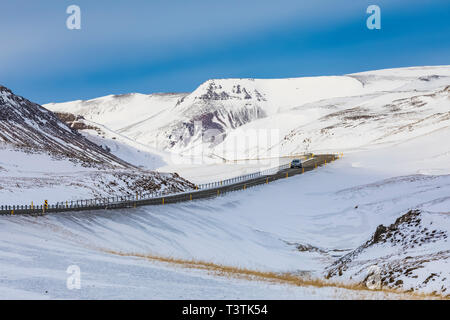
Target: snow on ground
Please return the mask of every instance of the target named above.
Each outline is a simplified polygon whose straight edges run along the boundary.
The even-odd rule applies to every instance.
[[[363,292],[331,287],[320,288],[310,287],[300,287],[278,284],[271,284],[260,281],[249,281],[220,277],[203,272],[172,267],[161,263],[152,263],[143,259],[118,256],[100,252],[85,245],[79,235],[72,234],[65,229],[59,230],[47,218],[39,219],[26,217],[17,219],[6,218],[1,221],[0,264],[0,299],[244,299],[334,299],[369,298],[378,299],[399,297],[397,295],[380,292]],[[66,271],[68,267],[74,265],[79,266],[81,273],[81,289],[69,290],[66,285],[69,275]]]
[[[6,217],[1,221],[3,286],[17,290],[26,290],[27,294],[45,297],[44,290],[50,292],[47,297],[120,298],[140,297],[153,298],[354,298],[359,294],[341,289],[314,289],[219,278],[200,272],[180,270],[131,257],[110,256],[104,251],[111,251],[198,260],[265,271],[300,272],[316,277],[323,277],[324,270],[338,258],[356,248],[369,239],[380,224],[389,225],[412,208],[437,212],[448,212],[450,188],[450,175],[422,175],[417,173],[414,158],[404,160],[402,175],[394,177],[388,168],[392,163],[390,156],[391,150],[387,147],[384,157],[374,159],[370,153],[356,152],[317,170],[301,175],[212,199],[162,206],[141,207],[136,209],[48,215],[44,217]],[[66,290],[64,269],[71,264],[78,264],[86,273],[86,289],[75,293]],[[450,169],[444,158],[434,169],[442,173]],[[423,274],[445,264],[444,260],[423,269]],[[440,249],[429,245],[428,254]],[[24,263],[32,267],[23,267]]]
[[[177,191],[188,189],[194,186],[177,175],[153,172],[134,166],[106,150],[107,146],[102,147],[85,138],[74,129],[65,124],[54,114],[41,106],[15,94],[6,87],[0,86],[0,206],[39,205],[48,200],[50,205],[59,202],[115,196],[135,195],[136,192],[168,190]],[[138,152],[129,141],[121,155],[127,158],[137,158]],[[146,162],[150,162],[149,166],[154,167],[159,161],[158,155],[147,155]]]
[[[186,159],[167,157],[166,151],[192,150],[198,136],[192,135],[192,122],[201,116],[208,128],[218,128],[231,139],[250,129],[270,128],[270,123],[280,130],[279,141],[273,145],[252,145],[237,157],[265,155],[276,146],[282,155],[309,151],[344,152],[343,158],[311,172],[216,198],[172,205],[140,207],[135,209],[58,214],[41,217],[5,217],[0,220],[1,260],[0,294],[47,298],[281,298],[356,298],[359,293],[342,289],[297,287],[218,277],[199,270],[188,270],[133,257],[132,254],[191,259],[254,270],[297,273],[304,276],[324,278],[331,265],[347,254],[348,268],[339,279],[360,283],[367,268],[376,263],[389,275],[387,287],[446,295],[450,289],[448,271],[448,246],[450,199],[450,170],[449,87],[450,68],[445,66],[384,70],[323,79],[306,79],[262,80],[240,79],[208,81],[192,94],[174,98],[165,107],[157,108],[146,118],[144,105],[138,124],[130,115],[123,125],[113,108],[118,108],[123,117],[139,104],[120,104],[115,97],[106,97],[107,103],[88,102],[103,107],[98,115],[83,111],[87,121],[104,124],[103,135],[92,131],[85,134],[131,159],[135,157],[138,144],[150,145],[158,140],[160,168],[172,170],[197,182],[216,180],[254,171],[261,165],[253,162],[190,164]],[[390,253],[406,259],[395,241],[377,242],[376,246],[364,247],[382,225],[389,227],[396,224],[398,218],[417,208],[423,216],[423,225],[415,229],[408,225],[400,227],[400,241],[411,243],[411,236],[422,236],[423,229],[431,224],[438,225],[441,238],[426,243],[419,249],[407,247],[408,263],[420,262],[420,268],[413,272],[389,270],[397,262],[389,264]],[[65,288],[65,270],[69,264],[79,264],[86,277],[86,287],[74,293]],[[210,156],[218,153],[220,146],[207,144],[201,151]],[[150,146],[147,155],[136,157],[141,166],[152,160]],[[319,87],[328,94],[304,91],[311,87]],[[420,261],[422,256],[433,257],[432,262]],[[107,252],[120,252],[131,256],[112,255]],[[381,298],[380,293],[374,293],[367,298]],[[363,246],[363,255],[353,254]],[[343,86],[328,92],[337,83]]]
[[[94,122],[86,120],[82,120],[82,122],[91,127],[95,127],[95,129],[82,130],[81,132],[84,137],[96,144],[99,145],[108,150],[117,157],[144,169],[151,170],[162,167],[166,164],[167,159],[171,156],[165,152],[154,149],[142,144],[120,134],[115,132],[104,126]]]
[[[101,98],[84,101],[76,101],[64,103],[52,104],[43,105],[44,107],[54,112],[66,112],[69,110],[78,115],[82,115],[88,120],[102,124],[115,131],[120,133],[126,130],[130,126],[136,125],[143,121],[147,120],[172,107],[179,99],[183,98],[186,94],[157,94],[147,95],[135,93],[130,94],[106,96]]]

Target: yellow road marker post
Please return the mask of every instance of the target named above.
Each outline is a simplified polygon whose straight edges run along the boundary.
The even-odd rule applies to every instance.
[[[192,194],[190,194],[190,199],[192,202]]]
[[[164,205],[165,201],[164,196],[162,199],[162,205]]]

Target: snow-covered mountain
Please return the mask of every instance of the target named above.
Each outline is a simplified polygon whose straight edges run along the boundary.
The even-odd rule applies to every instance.
[[[87,139],[74,128],[69,127],[50,111],[22,97],[16,96],[7,87],[0,86],[0,201],[2,205],[9,205],[28,204],[32,201],[39,204],[46,198],[52,203],[60,201],[95,198],[111,195],[128,195],[133,194],[137,191],[143,191],[150,186],[156,190],[168,189],[177,191],[192,187],[191,184],[177,175],[159,173],[143,170],[116,156],[107,149]]]
[[[97,122],[108,127],[113,130],[139,142],[158,149],[181,152],[202,140],[202,132],[213,129],[219,134],[226,136],[230,131],[253,121],[275,115],[300,103],[305,103],[315,101],[319,99],[346,96],[358,92],[362,86],[360,82],[349,77],[318,77],[309,78],[269,80],[247,79],[223,79],[206,81],[190,94],[152,95],[145,96],[138,94],[132,94],[125,96],[109,96],[87,101],[78,101],[56,104],[47,104],[46,107],[55,112],[67,112],[82,116],[89,121]],[[196,132],[195,123],[200,127],[200,132]]]
[[[72,263],[68,257],[77,257],[93,277],[85,281],[87,290],[80,290],[80,297],[127,297],[185,296],[242,297],[272,297],[277,292],[269,278],[268,284],[234,277],[223,271],[233,267],[298,277],[300,282],[306,277],[339,284],[338,289],[326,286],[312,287],[317,293],[311,294],[311,287],[282,285],[283,296],[302,297],[329,297],[330,290],[339,298],[352,296],[367,298],[382,295],[383,291],[342,290],[342,285],[365,285],[368,271],[375,265],[380,269],[382,287],[413,293],[435,293],[440,297],[448,297],[450,182],[450,66],[408,68],[374,71],[342,76],[271,80],[235,79],[209,80],[191,94],[173,94],[108,96],[94,100],[45,105],[73,129],[79,129],[82,136],[134,165],[149,168],[168,167],[186,177],[208,181],[237,175],[242,165],[238,162],[188,164],[184,162],[175,163],[170,153],[189,154],[200,143],[207,155],[222,154],[229,158],[256,158],[274,150],[281,154],[300,153],[304,151],[344,152],[343,158],[311,172],[216,198],[163,206],[141,207],[137,209],[47,216],[37,220],[27,217],[7,217],[1,224],[6,254],[0,258],[2,266],[8,271],[6,293],[11,288],[33,294],[42,288],[42,282],[51,289],[54,297],[70,297],[70,293],[48,276],[42,281],[41,273],[15,267],[27,256],[45,256],[44,262],[30,258],[38,267],[56,271]],[[0,194],[12,199],[19,192],[28,195],[53,192],[62,198],[81,194],[80,185],[90,192],[128,192],[142,171],[136,168],[138,175],[121,175],[122,170],[74,170],[73,164],[61,160],[50,162],[44,153],[30,156],[8,150],[7,156],[0,154]],[[280,133],[268,145],[256,139],[238,149],[233,147],[232,139],[268,129],[276,129]],[[218,275],[210,274],[203,268],[182,270],[182,265],[172,264],[181,261],[203,261],[204,265],[217,266]],[[29,234],[39,246],[29,254]],[[98,289],[98,278],[108,284],[104,289]],[[47,243],[57,243],[60,250],[49,249]],[[167,175],[159,175],[158,184],[163,185]],[[16,234],[23,234],[13,243],[7,242]],[[33,284],[24,287],[17,277]],[[61,185],[57,192],[49,185]],[[106,268],[114,272],[98,274]],[[43,166],[52,170],[41,173]]]
[[[32,153],[47,153],[59,159],[68,159],[74,161],[79,161],[82,166],[95,166],[107,168],[129,168],[131,165],[107,152],[64,124],[53,113],[38,105],[22,97],[16,96],[7,88],[0,86],[0,144],[2,148],[7,147]]]
[[[359,73],[342,76],[295,78],[289,79],[220,79],[206,81],[190,94],[148,95],[110,96],[92,100],[46,105],[50,110],[81,115],[87,120],[96,122],[133,140],[157,150],[180,153],[215,155],[229,159],[244,159],[262,157],[275,152],[283,155],[300,153],[313,149],[317,151],[343,151],[408,139],[449,125],[448,106],[450,78],[450,66],[391,69]],[[236,141],[257,132],[264,134],[269,129],[274,129],[279,133],[267,143],[250,142],[244,148],[236,148]]]

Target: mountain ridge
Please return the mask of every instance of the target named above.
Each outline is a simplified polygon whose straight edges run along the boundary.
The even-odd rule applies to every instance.
[[[414,130],[416,121],[424,121],[434,114],[445,113],[445,97],[439,101],[437,94],[447,94],[443,89],[450,84],[450,66],[428,66],[369,71],[340,76],[330,76],[278,79],[213,79],[205,81],[194,92],[177,96],[165,101],[149,100],[142,104],[121,104],[109,96],[96,99],[95,111],[79,112],[88,120],[97,122],[138,142],[158,150],[180,154],[191,152],[199,145],[206,156],[215,154],[228,159],[262,157],[271,150],[278,150],[281,155],[304,152],[308,152],[310,146],[315,146],[316,150],[327,152],[387,142],[392,137],[384,136],[383,132],[393,132],[395,116]],[[246,131],[275,129],[279,131],[279,139],[262,148],[251,146],[239,154],[223,153],[227,143],[246,135]],[[47,105],[51,110],[77,113],[81,110],[77,102]],[[348,126],[356,128],[345,145],[342,134],[349,134]],[[372,138],[356,129],[365,125]],[[128,120],[134,116],[139,117],[139,123]],[[124,115],[118,122],[114,120],[118,114]],[[119,111],[113,111],[108,105],[115,105]],[[421,101],[418,105],[414,100]]]

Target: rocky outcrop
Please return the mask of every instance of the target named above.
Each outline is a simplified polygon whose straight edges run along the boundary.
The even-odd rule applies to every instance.
[[[326,273],[327,278],[339,279],[343,278],[348,280],[366,284],[368,273],[372,266],[376,266],[379,271],[379,280],[382,287],[393,288],[408,291],[417,291],[440,294],[445,296],[450,295],[450,269],[443,267],[436,268],[435,265],[450,265],[450,246],[448,242],[450,218],[447,214],[427,213],[416,210],[411,210],[401,216],[392,224],[388,226],[379,225],[370,240],[356,249],[340,258],[327,268]]]

